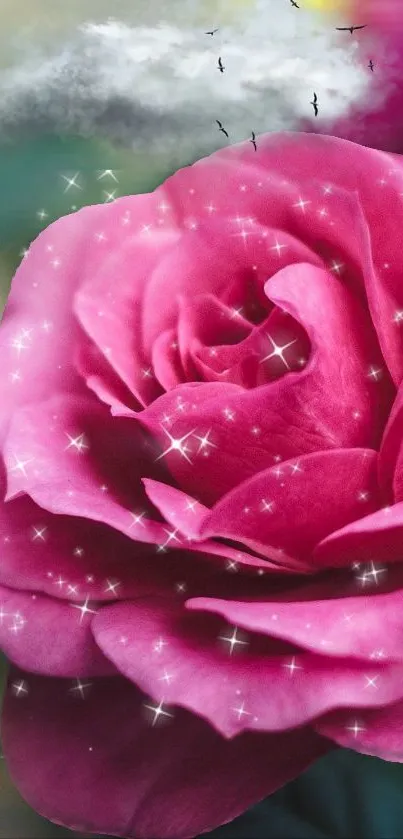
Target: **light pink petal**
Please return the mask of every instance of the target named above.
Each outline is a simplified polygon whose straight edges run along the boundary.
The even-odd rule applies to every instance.
[[[349,657],[384,662],[401,662],[403,658],[403,596],[401,588],[387,593],[355,596],[349,592],[349,596],[338,596],[337,588],[330,599],[314,599],[315,593],[301,597],[301,591],[290,588],[288,592],[276,596],[268,592],[260,601],[222,600],[206,597],[187,600],[186,607],[191,610],[212,612],[222,616],[230,624],[238,626],[241,631],[254,632],[293,643],[307,650],[331,657]]]
[[[1,372],[1,399],[0,440],[4,437],[11,414],[18,406],[45,399],[57,389],[82,390],[74,365],[74,346],[79,337],[79,329],[76,324],[71,309],[74,292],[86,273],[96,271],[102,257],[101,252],[94,246],[93,231],[108,217],[109,207],[100,206],[84,208],[78,212],[59,219],[42,232],[32,244],[16,272],[0,326]]]
[[[120,225],[121,237],[118,248],[105,260],[101,270],[82,284],[75,297],[75,312],[87,334],[104,355],[111,367],[141,404],[147,404],[162,392],[161,386],[154,377],[145,376],[145,372],[150,366],[150,355],[145,343],[145,333],[148,319],[159,317],[155,309],[148,309],[145,302],[146,289],[151,280],[155,267],[159,265],[163,257],[177,242],[179,234],[174,225],[156,227],[158,191],[150,194],[131,196],[125,212],[114,213],[110,220],[116,225]],[[166,320],[164,329],[172,325]],[[152,223],[152,230],[143,230]],[[165,309],[159,303],[159,313]]]
[[[206,612],[186,612],[169,598],[145,598],[140,601],[106,606],[95,616],[92,626],[95,638],[102,651],[122,673],[157,702],[164,700],[169,704],[181,706],[204,718],[225,737],[231,738],[246,730],[279,731],[303,725],[335,707],[350,707],[379,705],[394,701],[401,696],[402,662],[386,665],[376,660],[370,663],[346,658],[336,662],[334,657],[308,653],[282,640],[236,631],[232,656],[230,641],[238,627],[230,626],[220,618]],[[377,691],[366,690],[366,676],[382,674]],[[118,641],[124,632],[128,640],[125,646]],[[243,702],[245,714],[237,711]]]
[[[228,822],[293,778],[329,749],[328,741],[306,728],[293,732],[260,735],[246,734],[229,741],[225,740],[203,721],[181,710],[175,710],[173,718],[165,717],[166,725],[152,725],[154,714],[143,706],[154,704],[125,679],[98,679],[84,693],[84,699],[72,694],[63,680],[31,677],[13,670],[6,695],[2,723],[2,744],[10,772],[22,795],[35,810],[55,822],[80,832],[88,831],[137,839],[188,839]],[[17,695],[15,686],[25,681],[29,693]]]
[[[45,596],[17,591],[0,585],[0,646],[5,655],[18,666],[32,672],[52,676],[74,677],[108,675],[113,674],[115,669],[109,660],[104,657],[94,641],[90,625],[98,604],[87,603],[87,608],[92,611],[83,614],[77,607],[69,603],[64,603]]]
[[[259,171],[273,171],[278,182],[283,178],[299,187],[302,199],[311,203],[299,211],[305,228],[310,228],[312,236],[320,237],[316,213],[320,203],[325,206],[332,217],[339,235],[339,242],[346,242],[354,235],[353,228],[345,239],[339,226],[339,216],[333,216],[334,196],[324,190],[330,187],[334,192],[341,188],[351,194],[356,191],[366,229],[366,245],[362,242],[359,258],[371,313],[385,359],[395,384],[400,384],[403,374],[403,333],[396,321],[396,313],[403,309],[403,291],[401,281],[403,269],[403,253],[401,247],[401,230],[403,211],[400,194],[403,190],[403,165],[400,158],[333,136],[292,132],[273,133],[261,136],[254,162],[256,174],[254,196],[259,205],[259,191],[256,187]],[[227,167],[233,165],[240,181],[246,177],[241,165],[249,168],[250,148],[246,142],[226,147],[214,155],[215,160],[208,170],[208,159],[199,162],[193,169],[198,168],[197,187],[202,178],[206,179],[209,190],[213,189],[221,162]],[[275,204],[282,209],[284,201],[282,193],[277,193]]]
[[[400,562],[402,558],[403,530],[403,501],[389,507],[387,506],[333,533],[316,546],[314,553],[314,561],[322,567],[340,563],[365,562],[388,563]]]
[[[327,535],[342,526],[363,516],[368,509],[372,511],[380,506],[380,496],[377,484],[377,453],[367,449],[340,449],[313,453],[292,461],[288,461],[261,472],[241,484],[226,495],[205,516],[200,531],[200,537],[226,537],[240,541],[251,540],[285,550],[287,554],[310,562],[310,555],[315,545]],[[342,554],[336,564],[345,565]]]
[[[279,458],[285,460],[323,449],[378,447],[392,396],[387,370],[381,380],[372,378],[370,369],[379,369],[379,352],[376,348],[370,324],[361,305],[338,281],[319,269],[305,264],[285,268],[268,281],[265,287],[268,296],[305,326],[312,344],[312,353],[302,372],[289,372],[284,364],[284,375],[275,381],[251,391],[229,384],[191,384],[179,386],[150,405],[137,418],[159,442],[155,457],[163,458],[182,490],[210,506],[227,492],[252,475],[273,465]],[[210,447],[200,452],[197,436],[203,436],[211,428]],[[182,439],[182,451],[170,448],[171,438]]]
[[[140,480],[149,462],[147,440],[140,432],[140,427],[129,419],[112,417],[106,407],[91,397],[77,398],[56,395],[46,402],[14,413],[4,450],[4,457],[7,470],[7,498],[12,499],[23,493],[28,493],[36,503],[53,513],[78,516],[107,524],[134,539],[146,543],[159,543],[166,536],[160,523],[149,518],[149,506]]]

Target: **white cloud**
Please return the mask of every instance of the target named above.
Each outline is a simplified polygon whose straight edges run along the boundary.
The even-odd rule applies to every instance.
[[[214,37],[205,35],[203,26],[189,26],[190,13],[182,21],[177,13],[173,23],[146,25],[110,20],[104,23],[82,23],[64,43],[58,39],[52,49],[43,44],[0,73],[0,137],[28,131],[71,132],[105,137],[137,149],[176,154],[180,158],[196,149],[207,152],[227,141],[218,131],[215,120],[220,118],[229,133],[231,142],[237,142],[255,133],[296,128],[301,119],[312,116],[311,95],[316,90],[319,99],[321,126],[343,115],[351,104],[364,96],[369,82],[369,73],[358,63],[356,42],[350,36],[341,42],[327,20],[320,21],[302,9],[297,10],[284,0],[265,0],[256,3],[240,21],[221,27]],[[226,68],[222,75],[216,68],[219,54]],[[199,4],[193,0],[189,5],[194,20]]]

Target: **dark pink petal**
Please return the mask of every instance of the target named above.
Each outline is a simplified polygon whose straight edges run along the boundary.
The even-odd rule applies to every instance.
[[[342,560],[343,564],[355,562],[378,562],[387,563],[400,562],[402,558],[403,532],[403,501],[389,507],[385,507],[347,526],[325,538],[314,550],[314,562],[323,567],[337,564]]]
[[[297,600],[301,592],[290,587],[289,591],[278,596],[270,596],[268,591],[264,598],[252,602],[211,598],[207,597],[187,600],[185,608],[219,614],[229,623],[249,632],[255,632],[292,643],[311,651],[331,657],[347,657],[390,662],[401,662],[403,658],[403,594],[401,589],[384,594],[340,597],[335,590],[335,596],[328,599],[314,599],[315,593],[302,600]]]
[[[176,557],[158,556],[155,545],[136,542],[104,524],[75,516],[54,515],[36,504],[25,495],[0,505],[0,543],[1,547],[0,584],[20,590],[27,589],[32,592],[42,592],[58,599],[81,603],[88,595],[93,600],[112,602],[119,598],[136,597],[173,589],[174,581],[182,579],[189,564],[186,555],[181,561]]]
[[[140,601],[106,606],[94,618],[92,625],[95,638],[102,651],[124,675],[155,700],[183,707],[204,718],[224,736],[231,738],[246,730],[279,731],[303,725],[335,707],[378,705],[394,701],[400,697],[403,674],[403,662],[388,664],[386,676],[383,662],[375,661],[371,663],[346,658],[336,662],[334,656],[312,654],[282,640],[242,632],[211,613],[185,611],[170,598],[144,598]],[[379,690],[370,692],[366,688],[366,675],[380,675]],[[239,714],[236,709],[243,703],[245,714]],[[230,641],[235,637],[236,642],[232,654]],[[128,639],[126,644],[119,642],[123,634]]]
[[[268,559],[260,559],[248,553],[246,549],[233,548],[222,542],[217,542],[213,539],[206,539],[201,536],[201,529],[204,521],[211,511],[206,507],[179,490],[168,485],[149,479],[143,480],[148,497],[174,528],[174,532],[179,532],[189,540],[189,550],[199,551],[206,554],[215,555],[223,561],[226,557],[230,562],[230,567],[236,565],[258,567],[277,572],[298,570],[303,571],[309,570],[303,564],[288,557],[284,552],[274,548],[268,552],[263,544],[257,544],[257,540],[246,540],[246,544],[254,548],[252,542],[256,543],[255,548],[258,553],[260,548],[264,556],[271,555],[273,562]]]
[[[103,655],[94,641],[90,626],[92,617],[96,610],[96,604],[87,603],[87,608],[92,610],[84,613],[74,605],[61,602],[45,596],[17,591],[0,586],[0,648],[10,660],[23,669],[48,676],[72,677],[109,675],[114,673],[115,668]]]
[[[203,721],[181,710],[166,710],[174,717],[163,717],[165,725],[152,725],[154,714],[143,706],[154,704],[125,679],[97,679],[84,693],[84,699],[69,691],[69,685],[61,680],[29,677],[14,671],[11,675],[4,705],[2,725],[2,744],[12,778],[29,804],[42,815],[71,829],[139,839],[188,839],[230,821],[299,774],[314,760],[330,750],[328,741],[306,728],[279,734],[244,734],[230,741],[224,739]],[[23,680],[29,693],[16,695],[17,687]]]
[[[225,537],[240,541],[251,540],[285,550],[288,555],[301,558],[309,564],[311,551],[326,535],[359,518],[366,512],[378,509],[381,501],[377,483],[377,453],[367,449],[340,449],[313,453],[265,470],[244,482],[227,494],[204,517],[200,530],[200,538]],[[345,565],[344,556],[339,554],[337,565]]]
[[[385,430],[380,451],[379,465],[380,479],[385,489],[389,494],[391,500],[403,501],[403,384],[399,389],[387,424]]]
[[[321,734],[343,747],[352,749],[363,754],[375,756],[387,761],[403,763],[403,703],[399,701],[383,708],[361,709],[353,713],[344,710],[339,710],[326,715],[315,724],[315,729]]]
[[[366,447],[375,448],[379,443],[391,396],[387,371],[380,381],[371,377],[371,369],[379,368],[379,352],[375,345],[370,323],[361,304],[340,283],[318,268],[306,264],[292,266],[277,273],[265,286],[267,295],[305,326],[312,344],[312,353],[302,372],[289,372],[285,363],[283,377],[251,391],[227,383],[182,385],[158,399],[137,417],[159,443],[155,457],[163,457],[170,471],[183,490],[209,506],[242,481],[277,462],[323,449]],[[210,445],[202,451],[198,440],[211,429]],[[182,449],[172,449],[172,438],[182,441]]]

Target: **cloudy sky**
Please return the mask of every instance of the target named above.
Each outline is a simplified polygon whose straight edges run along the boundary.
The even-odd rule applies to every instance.
[[[212,150],[226,141],[214,122],[218,118],[223,122],[234,143],[250,136],[250,132],[295,128],[301,118],[313,115],[310,103],[314,89],[320,99],[322,124],[344,113],[351,103],[364,96],[369,82],[368,72],[357,64],[357,42],[349,35],[340,37],[328,19],[315,17],[302,7],[295,9],[288,0],[168,0],[66,0],[0,0],[0,138],[33,132],[77,133],[111,139],[138,150],[167,151],[177,149],[181,157],[194,147]],[[217,68],[217,58],[221,55],[226,70],[222,75]],[[220,27],[214,38],[204,34],[206,29]]]

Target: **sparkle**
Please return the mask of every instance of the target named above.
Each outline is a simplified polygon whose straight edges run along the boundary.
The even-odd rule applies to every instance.
[[[371,366],[368,373],[368,378],[373,378],[376,382],[382,376],[382,372],[383,372],[381,368],[376,368],[375,366]]]
[[[232,655],[235,646],[238,645],[248,646],[248,641],[243,641],[237,638],[237,634],[238,630],[236,626],[231,637],[223,636],[219,636],[219,639],[229,643],[230,649],[230,655]]]
[[[289,663],[287,663],[283,664],[283,667],[289,670],[290,676],[292,676],[296,670],[300,670],[304,668],[296,664],[296,659],[294,656]]]
[[[170,441],[171,445],[156,458],[156,462],[172,451],[178,451],[189,463],[193,463],[188,456],[186,447],[182,444],[197,430],[194,429],[184,435],[180,438],[174,438],[166,428],[163,425],[162,427],[165,433],[168,437]]]
[[[393,322],[395,323],[399,323],[403,321],[403,310],[399,310],[394,313]]]
[[[103,190],[104,199],[104,203],[114,201],[116,197],[116,189],[115,189],[110,192],[106,190]]]
[[[37,216],[42,220],[43,220],[48,217],[48,213],[43,209],[42,209],[37,212]]]
[[[78,609],[81,613],[79,621],[80,623],[81,624],[85,615],[90,614],[97,614],[96,610],[93,610],[88,608],[89,597],[87,594],[87,597],[85,601],[82,605],[76,604],[70,604],[72,607]]]
[[[72,448],[79,453],[81,453],[85,450],[89,448],[88,444],[86,442],[84,432],[74,437],[69,434],[65,432],[69,440],[69,444],[66,446],[65,450]]]
[[[297,464],[290,464],[290,466],[292,474],[296,474],[297,472],[301,472],[303,471],[299,465],[299,463],[295,463]]]
[[[231,410],[231,409],[227,407],[228,408],[223,409],[223,413],[225,417],[228,421],[234,421],[235,417],[235,412]]]
[[[269,502],[268,502],[264,499],[263,498],[261,502],[262,506],[262,511],[267,512],[265,511],[271,512],[273,511],[274,503],[273,501]]]
[[[79,693],[82,699],[86,698],[85,697],[85,690],[91,687],[92,682],[91,684],[90,682],[84,683],[78,678],[77,677],[75,686],[69,689],[71,693]]]
[[[298,339],[295,339],[287,344],[282,346],[277,345],[269,333],[266,333],[273,347],[273,352],[268,355],[261,360],[260,363],[263,363],[273,357],[279,357],[289,371],[291,369],[283,354],[286,349],[296,343]]]
[[[145,705],[144,707],[150,710],[154,713],[154,718],[152,724],[153,727],[156,723],[157,719],[162,716],[173,718],[173,714],[163,710],[163,705],[165,701],[161,700],[158,706]]]
[[[187,586],[185,582],[179,582],[175,584],[175,588],[178,593],[185,593],[187,589]]]
[[[305,201],[300,197],[298,202],[297,203],[293,205],[293,207],[298,208],[300,208],[305,214],[305,206],[311,203],[311,201],[309,200]]]
[[[156,652],[161,652],[164,646],[167,646],[168,642],[163,639],[164,638],[159,638],[154,644],[152,649]]]
[[[160,680],[158,681],[163,681],[167,682],[168,685],[173,678],[173,675],[168,673],[166,669],[164,671],[164,675],[158,679]]]
[[[199,454],[201,450],[202,450],[208,447],[208,446],[217,448],[217,446],[209,440],[209,436],[212,430],[211,427],[206,434],[202,437],[198,436],[200,435],[195,435],[196,439],[200,440],[199,450],[198,448],[197,454]]]
[[[62,175],[62,178],[66,181],[67,185],[64,191],[67,192],[70,188],[74,187],[78,189],[82,189],[81,185],[77,183],[77,179],[79,175],[79,171],[71,178],[67,177],[66,175]]]
[[[365,686],[365,690],[369,687],[373,688],[378,689],[378,685],[376,683],[379,678],[379,674],[373,677],[365,676],[365,678],[367,683]]]
[[[20,682],[13,682],[12,687],[13,691],[16,696],[20,696],[21,694],[25,694],[25,696],[28,692],[27,683],[23,680],[18,681]]]
[[[376,568],[372,561],[370,565],[370,570],[365,572],[358,578],[364,586],[372,577],[376,584],[378,584],[378,576],[384,573],[388,573],[386,568]]]
[[[248,712],[244,710],[245,704],[245,702],[242,702],[242,705],[238,708],[232,708],[233,711],[238,714],[238,720],[241,720],[242,716],[247,715],[252,715]]]
[[[40,540],[44,542],[46,541],[45,536],[46,531],[47,533],[47,528],[48,527],[45,526],[41,527],[33,527],[33,532],[32,541],[35,541]]]
[[[28,477],[25,468],[29,463],[33,462],[33,458],[28,459],[24,461],[19,459],[15,454],[14,456],[16,462],[15,464],[12,468],[11,466],[10,472],[17,472],[17,471],[21,472],[24,476],[24,477]]]
[[[343,263],[339,263],[335,260],[333,260],[330,266],[331,271],[339,275],[342,271],[344,269],[344,265]]]
[[[198,503],[196,500],[190,499],[186,501],[186,506],[185,511],[190,510],[193,512],[195,512],[195,508]]]
[[[277,239],[276,240],[276,244],[270,248],[271,251],[275,250],[279,257],[281,254],[281,250],[287,248],[287,245],[283,245],[279,243]]]
[[[145,524],[142,520],[146,514],[147,513],[143,512],[139,514],[135,513],[131,513],[132,518],[133,516],[133,521],[130,526],[129,529],[130,529],[135,525],[140,525],[145,528]]]
[[[366,731],[366,728],[360,725],[356,719],[353,724],[349,726],[346,726],[346,730],[352,732],[353,734],[356,739],[358,735],[361,731],[362,732]]]
[[[9,376],[10,379],[12,383],[23,380],[22,379],[19,369],[15,371],[10,373]]]
[[[226,564],[226,570],[233,572],[237,572],[239,567],[237,562],[234,560],[228,560]]]
[[[107,585],[105,589],[105,593],[107,593],[112,592],[117,597],[116,590],[121,584],[119,581],[114,582],[107,579],[106,581]]]
[[[115,181],[116,182],[118,182],[118,179],[112,169],[106,169],[101,171],[100,170],[97,180],[102,180],[107,177],[108,177]]]
[[[84,549],[80,546],[76,546],[73,552],[74,556],[80,557],[84,555]]]

